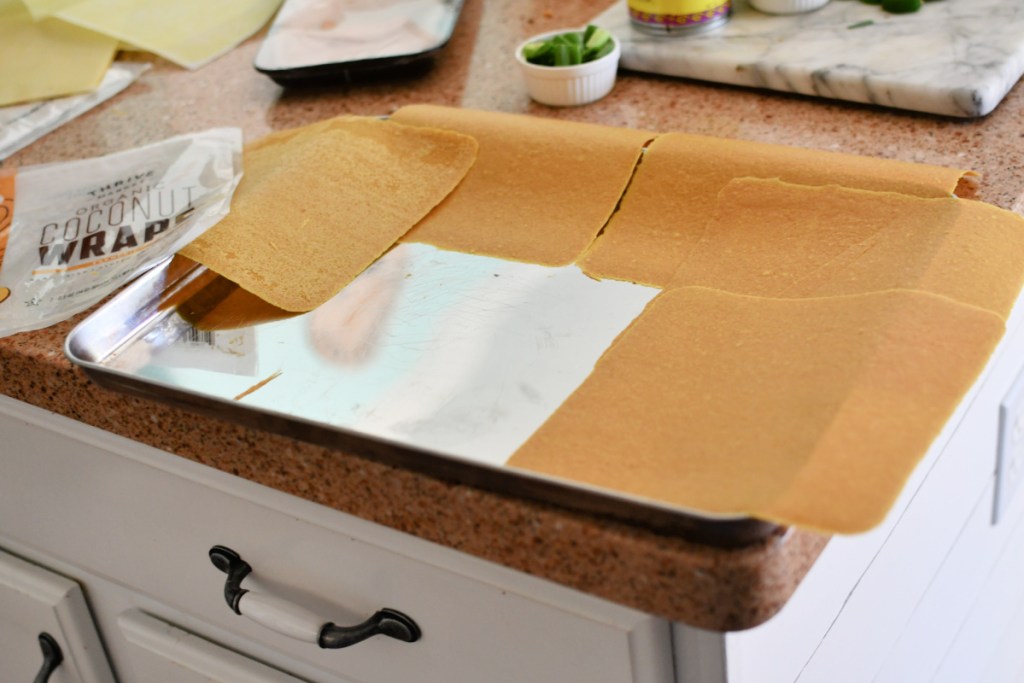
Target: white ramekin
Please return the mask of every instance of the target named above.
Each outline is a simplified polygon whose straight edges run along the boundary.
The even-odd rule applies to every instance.
[[[621,50],[619,40],[613,35],[614,46],[612,52],[594,61],[572,66],[560,67],[540,66],[527,62],[522,54],[525,45],[563,33],[580,29],[562,29],[541,34],[524,41],[516,48],[515,57],[524,76],[529,95],[538,102],[554,106],[575,106],[597,101],[609,93],[614,87]]]
[[[794,14],[812,11],[820,8],[828,4],[829,0],[749,0],[750,6],[762,12],[774,14]]]

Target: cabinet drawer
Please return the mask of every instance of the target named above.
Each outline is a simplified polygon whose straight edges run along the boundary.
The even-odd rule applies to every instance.
[[[665,621],[536,579],[254,484],[6,399],[0,401],[0,427],[12,455],[4,460],[16,475],[0,481],[0,514],[7,535],[123,585],[193,617],[237,641],[224,643],[243,652],[254,643],[266,651],[309,663],[315,680],[336,681],[349,677],[367,683],[401,680],[519,682],[585,680],[590,683],[661,682],[672,680],[669,627]],[[340,625],[357,624],[385,606],[413,618],[423,636],[411,644],[380,635],[342,650],[328,650],[280,635],[233,612],[224,600],[225,576],[209,561],[209,550],[218,544],[232,548],[253,567],[243,587],[270,594]],[[38,505],[38,491],[51,490],[59,502],[43,517],[15,513]]]
[[[299,679],[263,665],[253,660],[137,610],[131,610],[118,617],[119,634],[126,642],[131,679],[148,683],[290,683],[304,683]]]

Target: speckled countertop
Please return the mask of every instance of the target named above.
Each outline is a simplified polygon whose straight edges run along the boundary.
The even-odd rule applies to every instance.
[[[155,66],[126,91],[3,162],[8,167],[94,156],[213,126],[240,126],[248,139],[342,113],[386,114],[407,103],[426,102],[659,130],[672,130],[785,144],[974,169],[985,175],[979,198],[1020,212],[1024,203],[1024,89],[1019,83],[996,111],[984,119],[964,121],[624,72],[608,98],[582,108],[554,109],[530,103],[511,57],[515,44],[531,34],[584,23],[610,5],[610,1],[467,0],[455,36],[425,75],[401,80],[285,90],[251,68],[259,35],[198,72],[189,72],[154,58]],[[65,359],[61,343],[78,318],[42,331],[0,339],[0,393],[260,483],[446,546],[637,608],[708,629],[746,628],[769,618],[785,602],[828,540],[821,536],[787,529],[757,545],[730,550],[711,548],[638,527],[498,494],[386,466],[349,452],[315,446],[100,389]]]

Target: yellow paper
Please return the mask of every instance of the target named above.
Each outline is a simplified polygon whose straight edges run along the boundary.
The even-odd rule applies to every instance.
[[[181,66],[195,69],[226,52],[263,27],[276,11],[282,0],[238,0],[214,2],[207,0],[82,0],[57,12],[55,16],[68,22],[106,35],[165,58]]]
[[[778,178],[784,181],[808,185],[835,185],[929,197],[951,196],[966,171],[940,167],[769,144],[674,133],[668,133],[657,137],[648,149],[616,213],[605,230],[580,261],[581,268],[593,277],[618,279],[663,286],[698,241],[711,214],[719,191],[731,180],[738,177]]]
[[[915,289],[935,293],[991,311],[1006,319],[1024,284],[1024,217],[978,201],[952,198],[926,198],[829,186],[815,187],[749,178],[731,181],[719,195],[716,210],[702,238],[672,278],[669,287],[704,286],[749,295],[794,298],[852,294],[891,289]]]
[[[38,20],[52,15],[81,1],[82,0],[21,0],[22,4],[26,7],[34,19]]]
[[[591,375],[508,461],[510,465],[706,513],[748,516],[830,532],[853,533],[868,530],[883,520],[913,470],[975,380],[1005,329],[997,315],[929,293],[900,290],[818,299],[767,299],[693,287],[662,292],[602,356]]]
[[[51,98],[89,91],[100,83],[115,54],[117,43],[115,39],[54,19],[47,19],[36,22],[18,0],[0,0],[0,106],[34,100]]]

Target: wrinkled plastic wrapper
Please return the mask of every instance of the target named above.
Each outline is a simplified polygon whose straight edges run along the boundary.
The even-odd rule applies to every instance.
[[[115,62],[108,70],[100,84],[93,92],[77,95],[0,108],[0,161],[118,93],[135,81],[150,65],[145,63]]]
[[[47,327],[91,307],[117,288],[167,258],[228,214],[231,197],[241,177],[242,133],[236,128],[223,128],[173,138],[154,144],[98,158],[0,171],[0,336]]]

